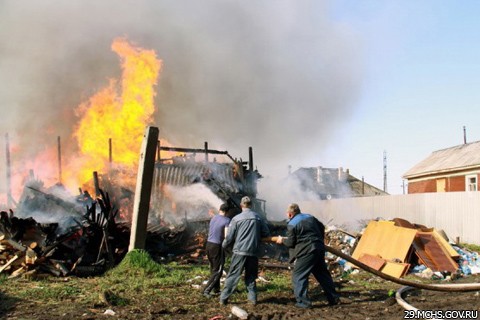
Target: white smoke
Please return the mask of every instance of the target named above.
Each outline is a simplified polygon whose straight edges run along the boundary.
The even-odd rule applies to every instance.
[[[301,180],[296,176],[292,175],[288,177],[274,176],[262,179],[259,183],[259,188],[261,191],[258,197],[268,200],[266,207],[267,215],[269,220],[279,221],[287,219],[286,211],[289,204],[294,203],[298,203],[299,201],[318,200],[319,196],[315,192],[308,190],[304,190],[301,185]]]
[[[163,219],[170,222],[179,223],[183,219],[194,219],[209,218],[209,211],[216,213],[223,201],[214,194],[208,187],[203,184],[198,183],[183,187],[167,185],[165,187],[168,200],[162,211]],[[171,202],[175,203],[175,210],[168,210],[168,206]]]

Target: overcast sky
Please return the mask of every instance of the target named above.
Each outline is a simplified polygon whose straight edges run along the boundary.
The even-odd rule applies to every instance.
[[[477,104],[480,98],[479,81],[480,2],[472,1],[398,1],[310,1],[262,0],[253,2],[228,0],[176,1],[153,0],[125,1],[47,1],[2,0],[0,6],[0,124],[18,150],[14,157],[28,156],[47,144],[55,144],[58,135],[68,139],[77,120],[73,109],[107,84],[109,79],[120,75],[119,59],[110,47],[114,38],[124,36],[138,46],[156,51],[163,64],[157,89],[155,125],[160,128],[160,136],[179,146],[201,148],[206,140],[211,148],[229,151],[233,156],[248,159],[248,146],[254,147],[255,165],[264,176],[287,175],[288,164],[295,170],[301,167],[319,166],[348,168],[351,174],[379,188],[383,188],[383,153],[387,154],[387,191],[394,194],[402,193],[402,174],[434,151],[463,143],[463,125],[467,128],[467,141],[480,140],[480,129],[476,122]],[[4,148],[0,148],[0,157],[4,159]],[[0,160],[0,173],[6,170]]]

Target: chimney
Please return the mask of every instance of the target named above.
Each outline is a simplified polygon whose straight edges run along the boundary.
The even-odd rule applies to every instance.
[[[320,183],[322,179],[321,178],[321,173],[322,173],[321,171],[322,167],[320,166],[316,168],[316,179],[317,183]]]
[[[464,140],[464,144],[467,144],[466,133],[466,128],[467,127],[463,126],[463,132]]]

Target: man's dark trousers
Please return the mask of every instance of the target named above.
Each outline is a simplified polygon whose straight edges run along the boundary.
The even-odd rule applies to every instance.
[[[205,286],[204,293],[216,292],[220,292],[220,280],[223,272],[223,268],[225,260],[224,253],[221,244],[212,243],[207,241],[206,248],[207,256],[210,263],[210,270],[211,274],[210,278]]]
[[[304,305],[311,305],[311,302],[307,295],[309,275],[312,273],[323,289],[329,303],[334,303],[338,297],[333,281],[325,263],[324,257],[325,255],[325,251],[316,249],[315,251],[296,259],[292,277],[294,292],[297,302]]]

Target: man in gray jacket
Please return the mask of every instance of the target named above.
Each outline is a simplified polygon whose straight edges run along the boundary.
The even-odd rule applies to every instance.
[[[256,280],[258,273],[258,260],[261,238],[269,236],[269,232],[267,224],[259,214],[251,210],[251,199],[246,196],[241,199],[241,204],[242,212],[233,218],[230,223],[226,237],[222,243],[223,248],[231,248],[233,245],[233,253],[229,271],[226,279],[224,288],[220,296],[220,304],[225,305],[236,288],[243,270],[245,269],[244,281],[248,292],[247,295],[249,303],[253,304],[257,304]]]

